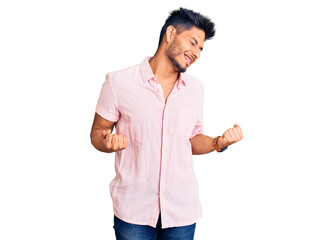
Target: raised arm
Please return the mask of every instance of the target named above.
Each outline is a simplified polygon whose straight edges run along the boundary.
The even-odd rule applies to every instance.
[[[90,135],[92,145],[98,150],[103,152],[110,153],[114,152],[118,150],[121,150],[127,147],[127,137],[121,134],[117,135],[112,133],[115,123],[116,122],[109,121],[100,116],[99,114],[95,113],[95,115]]]

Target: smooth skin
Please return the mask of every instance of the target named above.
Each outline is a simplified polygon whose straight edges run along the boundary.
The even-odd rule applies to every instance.
[[[221,147],[229,146],[243,139],[243,134],[241,129],[239,125],[237,124],[235,124],[233,128],[230,128],[226,131],[223,134],[218,140],[218,146]]]

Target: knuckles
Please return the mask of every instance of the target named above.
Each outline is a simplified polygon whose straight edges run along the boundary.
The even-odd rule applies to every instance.
[[[125,149],[127,146],[127,139],[125,135],[121,134],[111,134],[112,136],[109,142],[106,143],[106,147],[110,150],[116,151],[119,150]]]

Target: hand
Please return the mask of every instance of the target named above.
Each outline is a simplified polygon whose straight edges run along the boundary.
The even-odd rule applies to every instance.
[[[126,136],[125,136],[121,134],[117,135],[118,134],[112,134],[110,129],[108,130],[103,130],[102,133],[102,137],[103,143],[106,149],[112,152],[125,149],[128,145]]]
[[[222,136],[218,138],[218,146],[220,147],[222,146],[223,148],[228,146],[239,141],[243,139],[243,134],[241,129],[239,125],[237,124],[235,124],[233,128],[229,128],[228,130],[224,132]]]

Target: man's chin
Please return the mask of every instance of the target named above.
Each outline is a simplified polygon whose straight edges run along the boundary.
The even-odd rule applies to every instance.
[[[183,67],[181,65],[177,60],[169,56],[168,57],[170,61],[171,59],[172,64],[177,68],[179,72],[183,73],[187,70],[187,66]]]
[[[187,68],[188,67],[183,67],[179,64],[177,62],[176,66],[179,72],[183,73],[186,72]]]

